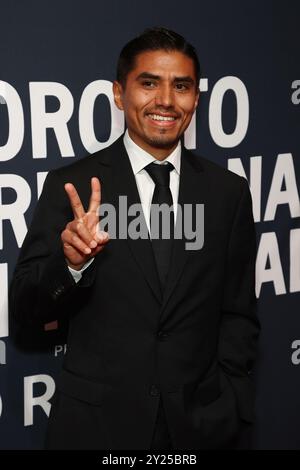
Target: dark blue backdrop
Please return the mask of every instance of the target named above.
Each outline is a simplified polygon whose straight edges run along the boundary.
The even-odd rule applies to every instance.
[[[202,66],[202,93],[194,127],[190,131],[191,140],[185,142],[204,156],[239,173],[245,172],[250,184],[255,208],[258,248],[257,271],[257,295],[259,299],[259,316],[262,326],[259,361],[256,368],[257,402],[256,448],[300,449],[299,425],[300,421],[300,317],[299,313],[300,287],[300,212],[299,195],[300,159],[299,144],[300,118],[299,3],[267,0],[186,1],[182,2],[164,1],[69,1],[1,1],[0,54],[0,348],[0,448],[5,449],[37,449],[42,447],[49,408],[47,401],[53,393],[54,381],[63,356],[64,327],[40,332],[31,330],[18,333],[8,321],[7,308],[7,286],[11,277],[21,243],[32,215],[46,172],[82,157],[104,142],[119,135],[123,119],[112,110],[105,93],[110,84],[115,78],[116,60],[123,44],[148,26],[160,25],[176,30],[196,46]],[[40,112],[55,113],[59,122],[59,110],[70,111],[61,136],[50,128],[43,132]],[[100,94],[95,93],[93,106],[84,111],[92,92],[92,81]],[[45,149],[39,148],[45,142]]]

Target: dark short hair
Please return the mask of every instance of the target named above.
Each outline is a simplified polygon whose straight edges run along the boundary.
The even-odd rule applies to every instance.
[[[196,79],[196,88],[199,84],[200,74],[200,66],[197,54],[195,48],[189,43],[182,36],[175,32],[165,28],[159,27],[147,28],[142,34],[136,37],[126,44],[121,51],[117,66],[117,81],[121,83],[123,87],[125,87],[128,74],[135,67],[135,60],[138,55],[143,52],[148,51],[164,50],[167,51],[179,51],[192,59],[194,63]]]

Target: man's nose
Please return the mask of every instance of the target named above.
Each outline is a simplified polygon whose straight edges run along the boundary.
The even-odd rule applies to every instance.
[[[174,90],[172,86],[168,84],[160,84],[162,85],[158,87],[155,100],[157,106],[162,106],[168,108],[174,105]]]

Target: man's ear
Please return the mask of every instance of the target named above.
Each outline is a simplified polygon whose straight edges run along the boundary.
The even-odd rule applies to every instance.
[[[113,88],[114,100],[116,105],[120,110],[124,110],[122,98],[123,94],[123,89],[122,85],[118,81],[114,81],[113,84]]]

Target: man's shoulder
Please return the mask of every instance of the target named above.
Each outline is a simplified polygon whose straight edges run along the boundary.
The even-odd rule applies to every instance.
[[[236,191],[241,191],[248,183],[247,179],[231,171],[225,167],[220,164],[213,161],[212,160],[201,155],[195,151],[187,150],[185,149],[187,153],[186,153],[192,165],[205,175],[205,178],[209,179],[211,183],[217,188],[223,188],[226,190]]]
[[[105,166],[110,165],[111,160],[118,150],[122,145],[122,141],[120,137],[109,146],[108,146],[100,150],[77,159],[68,164],[50,171],[60,177],[60,178],[65,179],[72,176],[80,176],[88,175],[96,169],[99,170],[100,167],[99,164]]]

